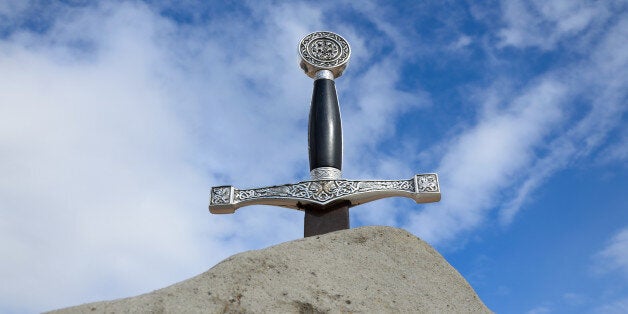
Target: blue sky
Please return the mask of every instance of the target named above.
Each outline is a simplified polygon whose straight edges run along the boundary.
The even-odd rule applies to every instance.
[[[431,243],[471,283],[488,307],[499,313],[628,313],[628,153],[628,3],[624,1],[459,1],[403,2],[351,1],[233,2],[174,1],[40,2],[5,0],[0,3],[0,257],[0,312],[33,312],[148,292],[199,274],[232,254],[301,238],[303,213],[280,208],[259,206],[240,209],[235,215],[210,215],[207,210],[209,186],[232,184],[242,189],[307,180],[307,119],[313,82],[298,69],[297,42],[311,31],[328,30],[341,34],[352,45],[352,58],[344,75],[337,80],[344,135],[343,177],[354,179],[408,179],[416,173],[437,172],[441,181],[442,202],[422,206],[405,199],[386,199],[351,209],[352,226],[387,225],[403,228]]]

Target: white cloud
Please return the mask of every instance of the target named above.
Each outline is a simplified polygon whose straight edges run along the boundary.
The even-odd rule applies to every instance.
[[[550,313],[552,312],[550,308],[547,306],[540,306],[525,312],[528,314],[543,314]]]
[[[628,298],[623,298],[604,305],[598,307],[593,310],[592,313],[609,314],[623,314],[628,312]]]
[[[2,264],[2,304],[29,304],[31,310],[64,305],[77,296],[88,299],[94,296],[118,297],[120,293],[145,289],[146,285],[163,285],[189,272],[177,266],[201,259],[205,255],[196,244],[194,233],[200,231],[190,211],[201,202],[194,202],[190,192],[204,193],[206,181],[181,159],[191,144],[183,129],[183,122],[176,118],[153,76],[158,69],[160,49],[150,40],[160,27],[169,27],[142,6],[125,5],[114,10],[87,11],[86,15],[55,27],[47,34],[19,34],[0,43],[0,90],[0,113],[5,119],[0,127],[1,173],[0,187],[2,256],[12,256]],[[84,53],[69,46],[71,31],[99,46],[93,58],[80,59]],[[99,287],[103,282],[86,283],[99,277],[108,279],[108,287]]]
[[[407,226],[420,234],[425,239],[432,242],[442,242],[450,239],[458,233],[478,226],[484,219],[490,209],[498,204],[501,191],[515,181],[534,158],[533,152],[540,145],[551,130],[562,121],[561,107],[565,104],[566,88],[555,79],[545,79],[531,86],[504,109],[498,112],[490,113],[473,128],[463,133],[450,144],[438,170],[443,197],[439,204],[431,206],[419,213],[413,214]]]
[[[589,301],[589,298],[579,293],[568,292],[563,294],[562,299],[562,300],[566,305],[571,306],[578,306],[584,304]]]
[[[0,127],[0,252],[4,257],[0,271],[4,284],[0,290],[0,308],[7,311],[41,311],[93,300],[126,296],[145,292],[199,273],[233,253],[301,237],[302,213],[273,207],[243,208],[236,215],[212,216],[206,210],[210,185],[229,184],[246,187],[285,183],[307,177],[306,127],[312,83],[299,69],[295,50],[296,42],[310,30],[324,28],[321,10],[303,3],[252,6],[253,18],[232,23],[229,16],[215,18],[197,25],[176,25],[145,4],[126,2],[66,9],[43,34],[19,31],[0,41],[0,115],[5,117]],[[399,60],[365,70],[378,78],[380,93],[396,101],[376,103],[379,94],[371,93],[372,98],[360,98],[357,88],[340,96],[361,101],[354,109],[361,118],[351,122],[358,131],[351,137],[357,150],[371,144],[389,130],[379,127],[405,109],[399,103],[412,104],[412,95],[395,91]],[[341,82],[371,88],[367,80],[354,78],[349,70]],[[355,43],[365,42],[364,34],[353,33]],[[350,31],[350,26],[336,25]]]
[[[533,193],[549,176],[573,162],[592,154],[598,149],[610,133],[621,127],[621,117],[626,111],[625,100],[628,81],[623,73],[628,72],[627,22],[620,21],[612,25],[599,44],[592,49],[588,59],[568,67],[542,74],[530,85],[522,91],[499,91],[503,84],[495,84],[496,87],[483,90],[485,104],[476,124],[465,130],[449,143],[439,147],[447,147],[438,169],[443,197],[439,204],[428,206],[424,211],[411,214],[405,226],[432,243],[442,243],[455,237],[460,233],[474,229],[487,219],[492,209],[499,207],[499,220],[502,225],[508,225]],[[587,104],[586,114],[581,117],[573,117],[572,104],[584,100]]]
[[[513,46],[518,48],[537,47],[546,50],[553,49],[556,44],[566,39],[570,39],[584,31],[591,30],[592,25],[604,20],[608,15],[607,2],[561,0],[557,1],[534,1],[506,0],[501,3],[503,18],[507,26],[499,32],[500,46]]]
[[[597,271],[604,273],[616,271],[628,277],[628,226],[615,234],[606,246],[606,247],[595,255]]]
[[[535,161],[529,168],[530,175],[519,185],[516,195],[500,213],[502,223],[506,224],[510,223],[532,191],[538,187],[544,180],[556,171],[565,168],[569,162],[580,159],[595,152],[612,131],[622,127],[621,118],[627,109],[625,105],[626,89],[628,85],[628,80],[623,74],[628,68],[628,30],[628,22],[622,21],[612,27],[599,45],[594,50],[588,62],[576,66],[568,70],[562,75],[563,81],[568,82],[573,101],[578,97],[589,100],[589,108],[586,115],[568,126],[551,141],[548,146],[548,153]]]
[[[598,154],[598,162],[602,164],[612,163],[616,163],[622,166],[628,166],[628,128],[624,128],[618,140],[610,144],[603,150]]]
[[[473,39],[469,36],[465,35],[461,35],[456,41],[451,44],[450,45],[450,49],[454,50],[458,50],[463,49],[473,43]]]
[[[198,273],[231,253],[299,236],[298,214],[282,210],[257,216],[210,217],[207,211],[207,190],[219,172],[253,181],[275,167],[286,175],[299,160],[295,156],[299,151],[290,147],[301,143],[300,139],[285,140],[283,147],[297,152],[269,151],[270,160],[253,161],[270,145],[266,138],[299,125],[292,119],[282,119],[294,125],[281,125],[281,119],[262,120],[280,111],[291,112],[253,94],[236,93],[246,82],[238,71],[250,58],[231,65],[220,59],[220,49],[211,50],[216,41],[203,44],[201,58],[183,49],[173,52],[179,43],[195,45],[197,37],[188,42],[168,21],[141,4],[125,3],[71,11],[44,34],[18,33],[0,43],[0,86],[0,111],[5,120],[0,127],[1,173],[1,255],[12,257],[2,262],[2,304],[30,306],[29,311],[49,309],[95,299],[118,297],[147,291]],[[234,153],[250,157],[237,159],[249,167],[232,171]],[[193,63],[211,70],[209,74],[183,71]],[[295,106],[284,99],[299,89],[288,87],[281,104]],[[285,224],[280,233],[268,233],[274,224]],[[73,45],[78,39],[93,51]],[[206,143],[198,134],[212,131]],[[188,93],[201,95],[190,104]],[[194,118],[186,109],[204,116]],[[239,70],[248,71],[265,70],[258,67]],[[279,169],[283,162],[288,170]]]

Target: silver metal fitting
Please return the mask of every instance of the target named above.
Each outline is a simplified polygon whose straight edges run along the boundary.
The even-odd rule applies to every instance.
[[[334,78],[340,77],[346,67],[350,57],[350,47],[347,41],[337,34],[330,32],[323,31],[321,32],[316,32],[306,35],[300,42],[298,48],[301,59],[300,64],[301,67],[309,77],[316,79],[316,73],[322,70],[328,70],[332,72]]]
[[[333,80],[335,79],[333,73],[329,70],[320,70],[316,72],[315,75],[314,79],[316,80],[321,79],[326,79]]]
[[[331,167],[320,167],[313,169],[310,173],[311,179],[314,180],[336,180],[341,179],[341,170]]]

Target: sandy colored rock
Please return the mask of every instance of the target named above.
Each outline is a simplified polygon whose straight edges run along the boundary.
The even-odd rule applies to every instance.
[[[431,313],[490,313],[469,284],[442,256],[426,243],[404,230],[388,227],[362,227],[288,242],[260,250],[241,253],[228,258],[204,273],[190,279],[150,293],[130,298],[86,304],[55,311],[52,313],[126,313],[130,312],[173,313],[231,313],[250,312],[259,313],[394,312]]]

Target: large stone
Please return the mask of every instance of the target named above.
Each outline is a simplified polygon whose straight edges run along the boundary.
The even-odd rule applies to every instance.
[[[190,279],[150,293],[130,298],[86,304],[55,311],[55,313],[116,312],[186,313],[263,312],[288,313],[363,312],[461,313],[490,313],[469,284],[442,256],[426,243],[404,230],[388,227],[361,227],[293,241],[260,250],[241,253],[228,258],[204,273]]]

